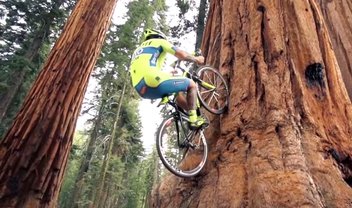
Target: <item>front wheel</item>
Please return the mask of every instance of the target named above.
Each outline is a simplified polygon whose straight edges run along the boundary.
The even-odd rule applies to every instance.
[[[220,73],[220,72],[213,68],[209,66],[202,66],[197,71],[197,76],[199,77],[200,81],[197,82],[198,88],[198,97],[201,103],[206,109],[212,113],[217,114],[221,114],[227,109],[229,101],[229,90],[226,82],[224,78]]]
[[[160,126],[157,135],[156,143],[157,151],[162,162],[167,169],[174,174],[180,177],[191,177],[197,175],[201,171],[205,164],[207,158],[208,150],[205,138],[202,130],[197,131],[193,131],[188,128],[188,119],[183,115],[181,119],[174,115],[172,115],[165,119]]]

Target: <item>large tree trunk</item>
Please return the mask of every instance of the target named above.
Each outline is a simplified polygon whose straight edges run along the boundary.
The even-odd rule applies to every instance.
[[[211,126],[206,134],[211,149],[207,166],[200,176],[190,179],[182,179],[172,176],[165,178],[160,188],[160,200],[153,200],[154,208],[157,203],[162,207],[269,207],[352,207],[352,145],[351,141],[352,131],[352,110],[350,101],[341,76],[340,71],[319,6],[314,0],[267,0],[257,1],[227,0],[219,1],[212,1],[202,45],[209,64],[216,65],[229,81],[231,92],[229,111],[219,118],[213,117]]]
[[[349,94],[350,99],[352,99],[352,1],[348,0],[343,0],[327,1],[319,0],[321,8],[331,39],[333,46],[341,72],[346,87]]]
[[[64,29],[62,34],[52,50],[44,67],[29,93],[14,123],[0,144],[0,207],[53,207],[59,191],[77,119],[88,80],[97,58],[100,52],[116,1],[112,0],[80,0],[76,6]]]

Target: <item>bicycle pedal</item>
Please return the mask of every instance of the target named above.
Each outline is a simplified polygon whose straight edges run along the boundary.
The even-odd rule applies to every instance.
[[[202,126],[203,125],[199,126],[193,126],[190,124],[188,124],[188,128],[193,131],[200,130]]]
[[[204,129],[209,127],[209,123],[207,122],[203,124],[202,124],[201,128]]]
[[[202,130],[208,127],[209,125],[209,123],[203,123],[202,125],[198,126],[193,126],[189,124],[189,129],[193,131]]]

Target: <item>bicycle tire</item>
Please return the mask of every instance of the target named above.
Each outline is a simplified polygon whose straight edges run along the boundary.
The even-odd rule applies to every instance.
[[[203,66],[198,69],[196,73],[200,80],[204,81],[213,85],[216,88],[210,90],[203,86],[201,82],[197,82],[198,88],[197,95],[198,93],[198,98],[203,106],[210,112],[218,115],[223,113],[227,110],[229,102],[229,90],[226,82],[224,78],[220,73],[220,72],[212,67],[208,66]]]
[[[186,178],[195,176],[201,171],[204,166],[207,159],[208,151],[207,143],[202,130],[196,131],[189,130],[187,122],[188,122],[188,118],[182,115],[182,119],[179,119],[172,115],[163,120],[157,132],[156,146],[158,154],[164,166],[172,173],[180,177]],[[179,129],[180,141],[181,145],[185,140],[186,136],[191,137],[191,142],[187,145],[183,146],[178,144],[177,139],[177,134],[176,125],[179,125]],[[194,147],[190,147],[189,145],[194,145]]]

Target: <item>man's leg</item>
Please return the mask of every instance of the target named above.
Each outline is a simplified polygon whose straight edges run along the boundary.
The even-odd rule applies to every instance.
[[[197,100],[197,88],[195,83],[191,79],[189,86],[187,90],[187,97],[183,94],[185,93],[180,92],[177,97],[177,103],[179,106],[187,111],[188,111],[189,115],[190,123],[191,128],[194,128],[195,129],[203,125],[205,121],[204,118],[198,116],[197,113],[197,104],[196,106]]]
[[[158,87],[154,88],[148,88],[149,93],[153,95],[153,97],[157,97],[162,98],[163,96],[175,93],[187,91],[186,99],[184,99],[184,96],[177,99],[177,101],[183,109],[188,110],[190,122],[190,128],[198,128],[204,123],[204,119],[198,118],[196,109],[197,107],[197,86],[193,80],[183,77],[169,77],[167,75],[160,73],[159,76],[163,76],[163,80],[162,78]],[[145,79],[148,86],[150,86],[148,83],[155,80],[153,76],[146,76]]]
[[[191,79],[187,92],[187,98],[188,110],[196,110],[197,92],[197,87],[194,81],[192,80]]]
[[[187,111],[192,110],[196,110],[197,94],[196,84],[191,79],[189,86],[187,90],[187,95],[185,96],[186,95],[182,92],[179,92],[176,99],[177,104],[182,108]]]
[[[189,110],[187,101],[186,96],[184,92],[180,92],[177,94],[176,101],[177,105],[181,107],[183,109],[187,111]]]
[[[191,81],[187,91],[187,99],[189,118],[190,122],[190,126],[196,128],[202,125],[202,123],[198,123],[198,117],[196,111],[196,106],[197,92],[197,88],[195,83],[194,83],[192,79]]]

